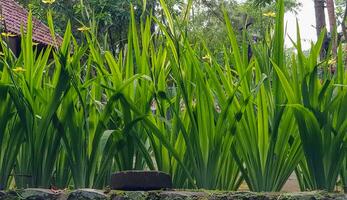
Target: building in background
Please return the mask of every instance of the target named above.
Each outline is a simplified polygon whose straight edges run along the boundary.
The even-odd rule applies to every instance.
[[[28,11],[16,2],[13,0],[0,0],[0,16],[1,28],[2,36],[14,53],[15,55],[19,55],[20,51],[21,35],[21,25],[25,33],[27,26]],[[37,43],[37,47],[39,50],[44,48],[50,45],[53,46],[58,46],[62,43],[62,39],[58,34],[55,38],[56,42],[51,35],[49,27],[41,21],[34,17],[32,17],[32,24],[33,28],[32,35],[33,42]]]

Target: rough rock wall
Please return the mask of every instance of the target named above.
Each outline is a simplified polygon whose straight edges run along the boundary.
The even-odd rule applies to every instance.
[[[0,199],[3,200],[27,199],[36,200],[106,200],[347,200],[347,194],[336,194],[321,192],[285,193],[263,193],[241,192],[204,191],[199,190],[195,191],[189,190],[178,190],[156,191],[143,192],[139,191],[130,192],[128,191],[107,191],[87,189],[83,189],[71,191],[55,191],[44,189],[27,189],[23,190],[2,192],[0,190]]]

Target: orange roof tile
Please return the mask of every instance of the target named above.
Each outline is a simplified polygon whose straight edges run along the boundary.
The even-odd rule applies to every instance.
[[[0,0],[0,14],[2,22],[2,25],[6,32],[9,32],[20,35],[21,33],[20,29],[22,24],[25,32],[27,25],[28,11],[16,2],[13,0]],[[33,31],[33,41],[47,45],[52,45],[56,46],[53,41],[50,31],[49,27],[35,17],[32,17]],[[59,46],[62,42],[62,38],[57,34],[56,39]]]

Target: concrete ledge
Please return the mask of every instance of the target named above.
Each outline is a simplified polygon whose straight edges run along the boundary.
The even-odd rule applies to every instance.
[[[19,199],[40,200],[90,200],[94,199],[99,200],[347,200],[347,194],[331,193],[321,191],[294,193],[264,193],[242,192],[204,191],[206,190],[177,190],[155,191],[144,192],[140,191],[107,191],[88,189],[82,189],[71,191],[55,191],[47,189],[24,189],[26,190],[10,191],[4,192],[0,190],[0,200],[15,200]]]

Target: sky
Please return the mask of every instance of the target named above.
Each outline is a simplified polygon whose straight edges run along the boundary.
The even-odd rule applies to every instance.
[[[315,14],[313,2],[312,0],[301,0],[302,6],[298,12],[297,14],[293,13],[286,13],[285,16],[285,21],[287,25],[287,35],[285,45],[286,43],[286,47],[291,47],[293,46],[289,38],[289,35],[295,42],[296,40],[296,19],[298,19],[299,24],[300,28],[300,32],[302,40],[302,45],[304,50],[309,49],[311,41],[316,41],[315,18]]]
[[[311,44],[311,40],[315,42],[317,38],[316,36],[315,23],[316,25],[315,18],[315,12],[314,7],[313,0],[298,0],[302,5],[300,8],[297,13],[287,12],[285,15],[285,20],[287,28],[285,44],[287,48],[293,47],[293,45],[290,39],[288,38],[291,37],[295,42],[296,40],[296,20],[297,18],[299,24],[301,37],[302,39],[302,49],[305,50],[309,49]],[[238,2],[245,2],[245,0],[238,0]],[[329,30],[329,23],[327,23],[328,28]],[[327,12],[326,15],[327,17]]]

